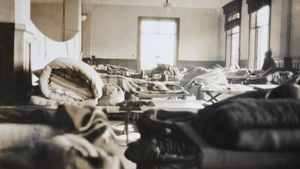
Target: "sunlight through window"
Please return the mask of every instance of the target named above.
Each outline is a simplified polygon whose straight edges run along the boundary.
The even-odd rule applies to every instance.
[[[176,30],[176,20],[164,20],[159,19],[155,20],[141,20],[140,43],[140,51],[141,65],[141,69],[149,70],[155,68],[159,64],[165,64],[174,65],[175,58],[176,54],[176,35],[177,37]]]
[[[231,38],[232,42],[230,43],[232,43],[231,48],[232,46],[231,51],[231,66],[239,66],[239,28],[241,27],[237,26],[232,29],[232,40]]]
[[[270,10],[270,6],[264,6],[256,12],[252,13],[251,16],[251,20],[253,20],[251,25],[250,36],[250,44],[254,45],[249,47],[252,51],[250,54],[250,56],[253,60],[255,70],[256,69],[261,69],[264,60],[265,54],[265,53],[269,48],[269,22]]]

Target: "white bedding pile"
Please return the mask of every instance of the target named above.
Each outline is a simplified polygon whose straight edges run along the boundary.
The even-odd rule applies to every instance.
[[[41,91],[46,98],[54,101],[58,104],[66,104],[77,105],[81,106],[91,102],[96,105],[98,100],[102,95],[102,91],[103,83],[100,77],[94,69],[94,68],[83,62],[70,58],[57,58],[51,62],[43,69],[39,78],[39,83]],[[39,97],[33,96],[31,100],[36,104],[41,104],[43,99],[39,100]]]

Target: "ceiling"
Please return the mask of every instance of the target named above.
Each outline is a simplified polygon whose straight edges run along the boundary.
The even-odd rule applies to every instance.
[[[194,8],[220,8],[231,1],[233,0],[168,0],[172,5],[172,7]],[[165,3],[165,0],[82,0],[83,2],[88,3],[96,4],[115,5],[121,5],[140,6],[162,6],[162,3]],[[63,1],[64,0],[30,0],[33,2],[40,2],[55,3],[59,3]]]

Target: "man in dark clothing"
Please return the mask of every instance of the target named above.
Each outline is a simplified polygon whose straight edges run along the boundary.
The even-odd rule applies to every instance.
[[[272,52],[273,51],[269,50],[265,53],[266,58],[265,56],[264,62],[262,68],[262,70],[266,71],[267,70],[270,68],[277,66],[275,65],[275,61],[273,60],[271,56],[272,56]]]

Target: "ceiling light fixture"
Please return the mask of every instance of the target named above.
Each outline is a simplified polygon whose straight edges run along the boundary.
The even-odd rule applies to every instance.
[[[166,3],[164,3],[162,4],[164,8],[165,11],[168,12],[171,10],[172,4],[170,3],[168,3],[168,0],[166,0]]]
[[[85,6],[84,0],[82,0],[82,10],[81,17],[81,21],[85,21],[87,18],[87,14]]]

